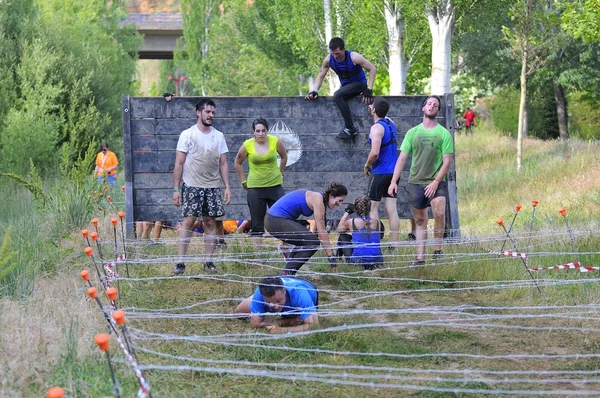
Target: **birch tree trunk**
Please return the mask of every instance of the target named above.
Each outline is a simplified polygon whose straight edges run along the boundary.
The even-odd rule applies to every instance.
[[[404,46],[406,35],[406,28],[403,14],[401,9],[394,2],[394,0],[385,0],[384,7],[384,11],[388,33],[388,41],[389,63],[388,69],[390,82],[390,95],[405,95],[406,83],[409,66],[406,56]]]
[[[523,139],[526,134],[526,122],[527,118],[526,105],[527,73],[528,49],[527,39],[524,44],[524,49],[522,55],[522,65],[520,79],[520,95],[519,116],[518,125],[517,148],[517,169],[519,172],[522,168],[523,148]]]
[[[432,63],[431,86],[431,93],[437,95],[442,95],[448,93],[450,89],[451,57],[451,48],[452,36],[455,19],[454,7],[451,0],[440,0],[436,7],[427,6],[426,11],[432,39]]]
[[[329,41],[333,38],[333,34],[331,16],[331,0],[323,0],[324,6],[325,33],[325,47],[327,51],[329,51],[328,47]],[[326,77],[326,79],[329,91],[329,95],[333,95],[335,91],[339,88],[339,80],[331,68]]]

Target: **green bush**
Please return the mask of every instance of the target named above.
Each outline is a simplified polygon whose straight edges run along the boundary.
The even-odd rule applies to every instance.
[[[552,93],[548,93],[548,88],[546,87],[532,93],[528,93],[528,136],[544,139],[558,138],[558,130],[555,101]],[[504,88],[496,93],[495,95],[486,101],[494,127],[511,137],[516,138],[518,131],[518,124],[520,97],[520,90],[513,88]]]
[[[592,100],[584,99],[581,93],[574,93],[569,98],[569,132],[571,136],[580,138],[586,140],[592,139],[596,140],[600,139],[600,129],[597,128],[600,126],[600,109],[597,103]]]

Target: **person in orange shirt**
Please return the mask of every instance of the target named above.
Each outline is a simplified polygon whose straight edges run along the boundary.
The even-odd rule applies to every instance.
[[[95,174],[98,179],[98,184],[101,184],[105,179],[108,184],[112,185],[116,185],[116,178],[118,162],[117,158],[115,154],[109,150],[108,144],[103,142],[101,145],[101,152],[97,155],[96,160]]]

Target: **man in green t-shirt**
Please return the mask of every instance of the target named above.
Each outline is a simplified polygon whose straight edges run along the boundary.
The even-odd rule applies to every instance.
[[[398,188],[397,184],[409,155],[413,156],[407,188],[408,198],[416,223],[417,258],[414,263],[418,265],[425,264],[425,242],[427,238],[427,226],[428,220],[427,207],[431,207],[434,218],[434,235],[435,239],[434,259],[442,255],[442,240],[445,228],[445,214],[447,185],[445,178],[450,166],[453,150],[453,142],[449,131],[436,122],[436,117],[439,113],[441,101],[437,96],[428,96],[422,107],[423,115],[423,122],[409,130],[406,134],[400,148],[400,154],[396,162],[391,183],[388,190],[390,195],[395,194]]]

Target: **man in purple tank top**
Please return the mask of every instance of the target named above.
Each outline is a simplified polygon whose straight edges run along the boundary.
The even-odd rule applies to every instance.
[[[330,54],[324,60],[320,70],[314,82],[313,88],[305,98],[308,100],[315,100],[318,96],[318,91],[322,84],[324,78],[330,68],[338,75],[342,87],[334,93],[333,100],[337,105],[344,119],[345,127],[336,137],[344,140],[354,137],[358,132],[353,124],[351,112],[348,104],[346,101],[350,98],[362,94],[364,103],[368,104],[372,103],[373,97],[373,87],[376,75],[376,67],[359,53],[350,50],[346,50],[343,39],[337,37],[330,40],[329,45]],[[369,70],[369,79],[367,84],[366,75],[364,69]]]

